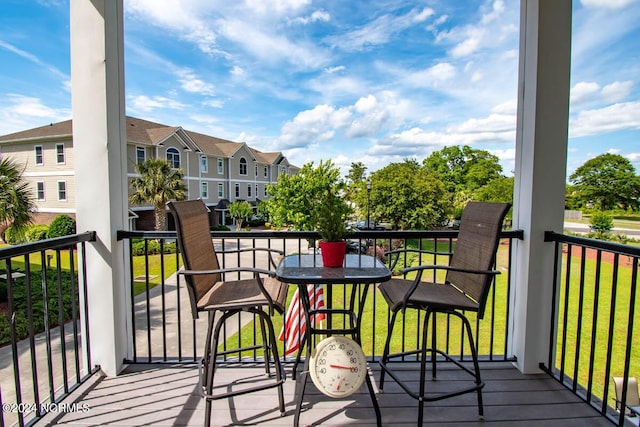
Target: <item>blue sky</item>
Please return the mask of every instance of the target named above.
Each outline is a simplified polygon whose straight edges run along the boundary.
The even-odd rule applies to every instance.
[[[125,69],[127,114],[235,141],[243,141],[263,151],[281,151],[296,165],[328,158],[346,171],[352,162],[362,161],[370,171],[409,157],[421,161],[434,151],[450,145],[468,145],[497,154],[507,175],[512,171],[515,152],[516,100],[520,1],[514,0],[463,1],[317,0],[125,0]],[[568,174],[591,157],[607,152],[618,153],[630,159],[640,174],[640,0],[574,0],[570,122]],[[1,0],[0,19],[0,135],[71,118],[68,0]]]

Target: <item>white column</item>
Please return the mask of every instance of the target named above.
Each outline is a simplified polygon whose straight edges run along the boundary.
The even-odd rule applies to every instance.
[[[516,366],[525,373],[537,372],[539,363],[547,359],[553,273],[553,244],[544,242],[544,231],[549,230],[562,232],[563,224],[566,171],[570,74],[570,57],[572,5],[570,0],[521,0],[520,48],[514,203],[514,228],[524,230],[524,240],[515,242],[515,261],[511,280],[515,287],[511,316],[513,320],[512,349],[517,359]]]
[[[127,352],[127,285],[129,281],[124,245],[116,239],[116,230],[125,229],[127,222],[126,139],[125,128],[123,38],[123,0],[70,0],[70,14],[73,138],[75,164],[77,231],[96,230],[97,242],[88,245],[87,264],[88,300],[92,363],[99,364],[106,375],[115,375],[120,371]]]

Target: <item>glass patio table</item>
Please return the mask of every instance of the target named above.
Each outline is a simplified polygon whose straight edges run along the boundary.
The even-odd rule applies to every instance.
[[[317,254],[298,254],[284,257],[280,262],[276,270],[276,277],[284,283],[297,285],[304,313],[306,325],[306,331],[293,368],[293,379],[302,353],[306,345],[306,357],[301,379],[301,389],[297,396],[296,409],[293,425],[298,426],[306,384],[309,376],[309,364],[314,335],[329,335],[333,334],[350,335],[354,341],[361,345],[360,325],[369,284],[387,281],[391,276],[391,272],[380,260],[372,256],[357,254],[347,254],[342,267],[333,268],[323,267],[321,255]],[[307,288],[308,284],[325,285],[327,293],[326,301],[326,308],[311,309]],[[348,307],[342,308],[332,308],[332,289],[334,285],[351,285],[351,296]],[[365,380],[375,410],[377,425],[381,427],[381,415],[371,380],[367,373]],[[311,322],[312,316],[319,313],[326,314],[326,327],[319,328]],[[346,316],[350,321],[342,322],[341,326],[333,327],[332,314]]]

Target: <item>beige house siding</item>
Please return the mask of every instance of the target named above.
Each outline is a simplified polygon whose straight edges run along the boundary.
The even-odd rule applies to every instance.
[[[127,174],[129,183],[137,176],[138,149],[144,150],[144,160],[155,158],[167,159],[167,153],[173,152],[172,159],[179,156],[179,166],[183,171],[189,199],[201,198],[203,182],[207,184],[208,194],[203,198],[208,207],[215,208],[221,200],[234,201],[238,199],[254,202],[265,199],[266,184],[274,184],[283,166],[289,174],[298,170],[288,163],[281,153],[263,153],[253,149],[245,143],[234,142],[192,132],[182,129],[127,116]],[[44,198],[36,201],[37,211],[34,219],[36,223],[48,223],[59,213],[75,216],[75,182],[73,148],[71,136],[71,122],[67,121],[31,129],[0,137],[0,153],[13,159],[24,167],[23,177],[29,184],[35,199],[38,194],[38,182],[44,187]],[[152,222],[152,206],[130,206],[141,217],[137,222],[137,229],[147,229]],[[59,200],[59,182],[64,182],[66,187],[66,200]],[[42,164],[36,164],[36,146],[42,147]],[[59,163],[57,145],[63,147],[64,158]],[[240,174],[240,158],[245,160],[246,174]],[[207,158],[207,171],[201,169],[201,156]],[[220,212],[212,210],[212,218],[220,217]],[[240,194],[236,197],[236,183]],[[128,194],[134,190],[129,184]],[[218,195],[221,186],[223,195]]]

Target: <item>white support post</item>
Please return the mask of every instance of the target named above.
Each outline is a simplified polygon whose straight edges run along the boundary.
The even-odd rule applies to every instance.
[[[520,48],[514,201],[514,228],[524,230],[524,241],[515,241],[515,261],[511,280],[515,287],[511,316],[513,320],[512,350],[517,359],[516,366],[524,373],[539,372],[539,362],[546,361],[548,352],[554,258],[553,243],[544,243],[544,232],[549,229],[560,233],[563,228],[568,128],[572,4],[570,0],[521,0]]]
[[[127,354],[127,288],[129,272],[126,267],[124,243],[117,241],[116,230],[126,229],[127,219],[126,142],[124,92],[123,0],[70,0],[71,61],[73,129],[73,145],[75,161],[77,231],[96,230],[97,242],[87,245],[88,309],[92,363],[99,365],[106,375],[116,375],[122,369],[123,361]]]

